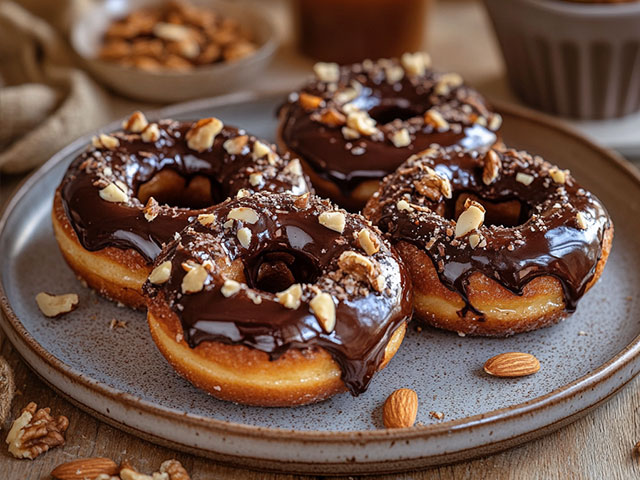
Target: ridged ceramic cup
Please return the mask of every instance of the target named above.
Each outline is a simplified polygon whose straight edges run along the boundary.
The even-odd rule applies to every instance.
[[[582,119],[603,119],[623,116],[640,110],[640,2],[587,4],[555,0],[484,0],[504,56],[510,85],[524,102],[536,108],[559,115]]]

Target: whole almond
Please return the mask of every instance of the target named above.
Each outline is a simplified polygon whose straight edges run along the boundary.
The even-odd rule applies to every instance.
[[[530,375],[536,373],[540,368],[540,364],[537,358],[531,354],[518,352],[507,352],[495,356],[486,361],[484,365],[484,371],[490,375],[500,377],[518,377]]]
[[[52,477],[59,480],[82,480],[86,478],[93,479],[101,474],[112,475],[117,475],[119,471],[119,467],[113,460],[106,458],[88,458],[71,461],[57,466],[51,473]]]
[[[383,406],[383,423],[386,428],[405,428],[413,426],[416,419],[418,407],[418,398],[416,392],[411,389],[403,388],[395,391],[388,397]]]

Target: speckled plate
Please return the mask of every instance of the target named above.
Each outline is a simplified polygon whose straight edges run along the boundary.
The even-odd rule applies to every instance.
[[[0,300],[4,314],[1,324],[12,343],[39,376],[82,408],[109,423],[150,440],[235,465],[288,472],[336,474],[401,471],[454,461],[494,452],[535,438],[569,423],[612,396],[639,371],[640,303],[636,297],[640,284],[640,175],[623,161],[558,124],[536,114],[504,107],[504,138],[509,144],[538,153],[568,169],[603,200],[614,218],[616,235],[610,260],[599,283],[587,294],[571,319],[551,328],[506,339],[463,338],[451,333],[428,329],[409,333],[397,356],[358,399],[345,393],[321,404],[290,409],[245,407],[219,401],[203,393],[175,374],[150,340],[144,316],[107,302],[82,286],[66,266],[54,240],[49,217],[53,193],[71,159],[88,144],[86,136],[60,152],[25,182],[10,202],[0,223]],[[277,126],[274,113],[280,97],[247,94],[190,103],[162,112],[183,120],[212,115],[271,139]],[[416,389],[420,400],[417,426],[402,430],[381,429],[381,405],[388,394],[400,386]],[[484,374],[481,367],[487,358],[507,350],[535,353],[543,366],[538,374],[520,379],[495,379]],[[80,293],[80,308],[59,319],[45,319],[39,312],[33,299],[39,291]],[[109,328],[113,318],[127,322],[124,328]],[[429,412],[443,412],[443,420],[434,419]]]

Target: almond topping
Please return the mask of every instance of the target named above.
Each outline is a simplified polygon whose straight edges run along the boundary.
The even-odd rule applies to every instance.
[[[386,428],[407,428],[413,426],[417,417],[418,405],[418,397],[415,391],[407,388],[403,388],[395,391],[388,397],[383,406],[383,423]]]
[[[310,111],[315,110],[324,104],[324,100],[320,97],[303,92],[299,93],[299,103],[305,110]]]
[[[587,229],[588,225],[586,217],[582,212],[578,212],[576,215],[576,219],[578,227],[581,229]]]
[[[482,240],[481,239],[480,235],[476,234],[470,234],[468,238],[471,248],[476,248],[480,242]]]
[[[345,226],[346,220],[344,214],[341,212],[331,211],[320,213],[318,219],[320,224],[331,230],[335,231],[339,233],[343,233]]]
[[[227,297],[233,296],[241,290],[241,284],[236,281],[227,279],[221,288],[221,292],[223,296]]]
[[[251,196],[251,192],[249,190],[242,188],[236,193],[236,198],[240,199],[243,198],[250,196]]]
[[[261,184],[263,177],[262,173],[258,172],[254,172],[249,175],[249,183],[253,186],[255,187]]]
[[[156,142],[160,137],[160,131],[156,123],[149,124],[142,132],[141,137],[142,141],[149,143]]]
[[[127,193],[117,185],[115,183],[111,183],[99,191],[99,195],[103,200],[114,203],[125,203],[129,201],[129,198]]]
[[[77,294],[73,293],[60,295],[54,295],[43,292],[39,292],[35,297],[37,305],[43,314],[48,317],[56,317],[72,311],[77,307],[79,300]]]
[[[523,184],[527,186],[531,184],[534,180],[534,176],[531,175],[526,173],[520,172],[519,171],[516,175],[516,181]]]
[[[450,127],[448,122],[444,118],[441,113],[433,109],[430,109],[425,112],[424,117],[424,121],[439,131],[447,131]]]
[[[489,149],[484,157],[484,164],[482,177],[484,185],[490,185],[498,176],[502,167],[502,164],[499,156],[494,150]]]
[[[215,214],[208,213],[206,214],[200,214],[198,215],[197,220],[201,225],[206,226],[214,225],[216,220],[216,218]]]
[[[500,377],[518,377],[530,375],[539,371],[540,367],[540,363],[536,357],[528,353],[512,352],[508,352],[497,355],[489,359],[484,365],[484,371],[490,375]]]
[[[481,227],[484,221],[485,211],[484,207],[479,203],[468,199],[465,203],[465,210],[460,215],[456,223],[455,236],[457,238],[461,237],[472,231],[476,230]]]
[[[306,209],[308,205],[310,194],[311,193],[307,192],[295,198],[294,204],[297,209]]]
[[[491,118],[488,124],[489,129],[493,131],[497,131],[500,127],[502,124],[502,118],[500,114],[496,113],[494,113]]]
[[[332,295],[323,292],[318,294],[310,301],[309,305],[311,310],[314,314],[325,331],[326,333],[330,333],[334,330],[336,322],[335,306]]]
[[[370,230],[364,228],[359,231],[358,236],[359,244],[368,255],[373,255],[379,251],[380,247],[380,243],[378,239],[372,234]]]
[[[160,38],[164,40],[177,42],[185,40],[191,37],[191,30],[187,27],[182,25],[170,23],[161,22],[157,22],[153,27],[153,34]]]
[[[331,127],[335,127],[340,126],[345,124],[347,120],[344,115],[333,108],[329,108],[320,114],[319,121],[324,124]]]
[[[258,220],[258,215],[256,211],[251,208],[247,207],[237,207],[230,210],[229,214],[227,215],[227,219],[236,220],[240,220],[248,224],[255,224]]]
[[[404,76],[404,72],[403,68],[397,65],[392,65],[384,68],[386,80],[388,84],[394,84],[400,81]]]
[[[97,136],[92,136],[92,145],[96,148],[104,148],[109,150],[113,150],[120,145],[119,139],[115,137],[110,135],[104,134],[100,134]]]
[[[455,73],[444,73],[440,78],[435,86],[434,91],[437,95],[444,96],[448,95],[452,89],[461,86],[463,83],[463,78],[459,74]]]
[[[357,131],[361,134],[367,136],[373,135],[379,131],[376,127],[376,121],[372,118],[371,118],[367,112],[359,110],[348,114],[347,121],[347,125],[348,127]]]
[[[271,153],[271,149],[266,145],[262,142],[258,140],[256,140],[253,145],[253,152],[252,150],[253,159],[256,160],[263,157],[268,154]]]
[[[202,152],[212,147],[215,137],[222,130],[224,125],[219,119],[211,117],[198,120],[186,134],[186,138],[188,147],[198,152]]]
[[[128,120],[124,121],[122,125],[124,129],[130,132],[135,133],[139,133],[143,131],[147,127],[148,123],[146,118],[143,113],[139,111],[135,111],[129,118]]]
[[[240,243],[244,248],[248,248],[250,244],[252,236],[252,232],[246,227],[244,227],[239,229],[237,233],[237,237],[240,242]]]
[[[554,182],[560,184],[564,184],[566,181],[566,176],[568,172],[569,171],[563,170],[562,170],[556,167],[552,167],[549,171],[549,173],[551,177]]]
[[[343,126],[341,131],[343,136],[346,140],[354,140],[360,138],[360,134],[355,130],[351,128],[345,126],[344,128]]]
[[[160,208],[158,203],[153,197],[149,197],[148,201],[143,209],[144,218],[149,222],[153,221],[157,217],[160,212]]]
[[[395,147],[400,148],[405,147],[411,144],[411,140],[409,132],[406,128],[401,128],[403,129],[398,130],[392,134],[390,138]]]
[[[248,142],[248,135],[241,135],[236,137],[228,139],[223,143],[223,147],[228,154],[232,155],[236,155],[241,154],[244,148]]]
[[[340,77],[340,71],[339,67],[337,63],[331,63],[319,62],[314,65],[313,70],[316,76],[321,82],[330,83],[337,82]]]
[[[401,57],[401,63],[405,70],[407,74],[414,76],[420,76],[424,74],[426,69],[431,65],[431,61],[430,57],[427,53],[423,52],[417,52],[415,53],[404,53]]]
[[[204,283],[208,276],[208,272],[203,265],[195,263],[190,265],[189,270],[182,280],[181,288],[183,293],[196,293],[200,291],[204,288]]]
[[[413,212],[414,210],[412,206],[406,200],[402,199],[396,203],[396,207],[398,211],[402,211]]]
[[[283,169],[283,173],[287,174],[291,174],[297,176],[301,176],[303,173],[301,164],[299,160],[300,159],[295,158],[290,161],[289,162]]]
[[[148,279],[150,283],[158,285],[164,283],[169,280],[171,274],[172,266],[171,261],[165,261],[153,269]]]
[[[280,304],[289,309],[298,309],[300,305],[300,301],[302,294],[302,290],[300,284],[296,284],[298,283],[292,285],[287,289],[283,291],[275,294]]]

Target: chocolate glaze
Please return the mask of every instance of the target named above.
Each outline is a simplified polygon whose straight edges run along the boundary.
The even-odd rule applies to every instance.
[[[394,243],[401,240],[415,244],[430,256],[443,284],[463,297],[467,304],[461,315],[470,309],[479,314],[469,303],[467,289],[470,276],[479,272],[497,281],[513,293],[520,294],[527,283],[536,277],[549,275],[558,279],[564,290],[565,310],[573,312],[594,274],[602,252],[604,233],[613,226],[610,217],[598,199],[583,189],[568,173],[564,185],[554,182],[548,171],[553,166],[539,157],[512,150],[497,152],[503,167],[497,179],[488,186],[483,183],[482,174],[485,157],[477,152],[457,152],[434,149],[432,153],[411,158],[401,166],[395,174],[385,179],[365,210],[365,215],[390,236]],[[471,248],[468,235],[454,239],[455,221],[447,219],[454,216],[455,201],[462,193],[477,196],[490,213],[492,202],[498,203],[517,199],[521,204],[520,224],[514,226],[486,225],[471,233],[480,235],[487,243]],[[453,193],[451,201],[442,197],[436,202],[419,193],[414,182],[427,175],[426,167],[431,167],[441,176],[449,179]],[[533,176],[532,184],[526,185],[516,180],[518,171]],[[406,198],[414,211],[398,210],[397,202]],[[578,221],[579,212],[587,225],[582,229]]]
[[[496,133],[486,126],[487,121],[497,130],[500,122],[491,123],[491,119],[500,117],[492,112],[480,94],[465,85],[453,87],[445,94],[435,94],[438,83],[447,75],[427,69],[423,75],[412,76],[405,73],[401,80],[391,83],[387,81],[385,72],[391,67],[400,67],[400,61],[383,59],[375,63],[369,61],[340,68],[339,82],[328,83],[315,79],[303,87],[301,91],[324,99],[324,109],[334,108],[345,114],[344,106],[336,97],[356,82],[360,93],[349,102],[376,119],[382,135],[362,136],[355,140],[346,140],[339,126],[330,127],[318,121],[318,111],[306,111],[299,102],[299,93],[292,94],[281,108],[280,136],[285,146],[303,159],[323,178],[334,183],[347,195],[363,181],[381,178],[390,173],[411,155],[421,151],[433,144],[446,146],[460,145],[466,148],[487,148],[497,141]],[[436,129],[424,121],[423,115],[429,108],[439,112],[449,124],[448,130]],[[411,132],[412,140],[409,146],[398,148],[392,143],[390,136],[403,127]]]
[[[395,330],[410,318],[412,307],[412,296],[407,273],[400,260],[385,241],[381,241],[380,251],[367,257],[377,265],[378,273],[384,276],[385,288],[378,292],[362,278],[339,267],[338,259],[344,251],[355,251],[366,256],[355,235],[363,228],[367,228],[381,239],[381,233],[360,216],[344,212],[346,224],[342,234],[321,225],[318,219],[320,213],[337,209],[327,201],[311,196],[306,204],[290,194],[267,195],[259,193],[250,197],[230,199],[214,209],[216,223],[206,227],[196,221],[183,230],[156,260],[155,266],[169,260],[172,265],[170,280],[161,285],[144,284],[145,295],[165,301],[180,319],[187,343],[193,347],[204,341],[217,341],[248,346],[267,353],[273,361],[290,349],[325,348],[342,368],[344,383],[355,396],[365,390],[384,357],[385,347]],[[309,302],[320,290],[332,295],[336,308],[336,325],[332,333],[326,333],[310,309]],[[210,271],[203,290],[193,294],[181,294],[181,284],[186,273],[182,265],[190,260],[203,264]],[[235,278],[243,283],[241,290],[227,298],[221,292],[228,264],[241,261],[244,278]],[[302,285],[301,305],[296,309],[287,308],[279,303],[273,292],[287,287],[293,279]],[[247,207],[258,213],[258,221],[252,224],[237,220],[223,227],[232,208]],[[251,241],[247,248],[241,246],[236,232],[244,226],[252,231]],[[258,270],[265,270],[265,265],[281,271],[260,283]],[[154,303],[152,299],[149,303],[152,313]]]
[[[189,181],[198,176],[205,176],[211,183],[210,201],[217,203],[243,189],[251,192],[261,190],[277,192],[291,191],[297,195],[309,191],[308,180],[298,172],[284,170],[290,160],[289,156],[280,157],[274,154],[257,159],[252,157],[252,147],[257,138],[249,136],[247,144],[240,154],[230,155],[223,147],[224,141],[246,133],[233,127],[226,127],[216,136],[212,147],[200,153],[188,147],[184,136],[193,123],[182,123],[170,120],[159,121],[160,138],[152,143],[143,142],[140,134],[121,131],[111,134],[119,139],[119,146],[113,149],[91,147],[72,162],[62,182],[60,189],[63,205],[80,242],[86,250],[95,251],[106,247],[133,248],[150,263],[157,256],[163,245],[188,224],[190,219],[201,210],[161,205],[157,217],[150,222],[145,219],[142,202],[136,196],[141,185],[150,180],[160,171],[170,169]],[[129,201],[125,203],[111,203],[100,198],[99,191],[111,182],[122,181],[129,192]],[[263,176],[259,184],[251,185],[249,175],[253,172],[260,172]]]

